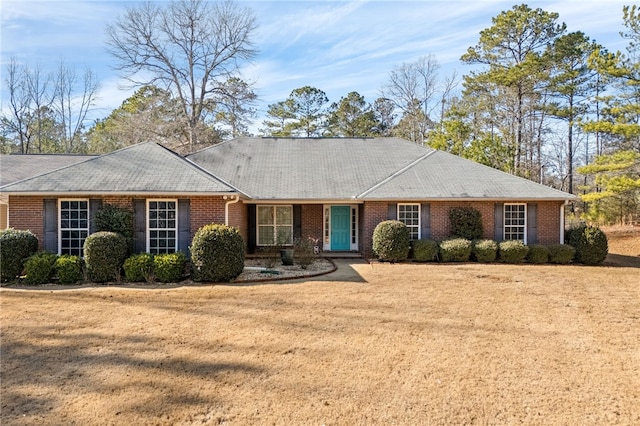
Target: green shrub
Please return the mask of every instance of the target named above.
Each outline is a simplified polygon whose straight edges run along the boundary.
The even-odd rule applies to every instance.
[[[409,231],[405,224],[396,220],[388,220],[379,223],[374,230],[373,235],[372,249],[375,255],[382,261],[395,262],[399,262],[407,260],[410,248],[410,236]]]
[[[36,253],[38,249],[38,242],[37,238],[32,232],[28,231],[17,230],[10,228],[5,230],[0,231],[0,279],[3,281],[13,281],[22,273],[25,260],[30,256]]]
[[[500,262],[507,263],[523,263],[529,251],[529,247],[525,245],[522,241],[518,240],[509,240],[507,241],[503,241],[498,244],[499,249],[498,254]]]
[[[472,258],[479,262],[486,263],[493,262],[496,260],[498,249],[498,243],[492,240],[476,240],[473,242],[472,253]]]
[[[575,261],[582,264],[591,265],[601,264],[605,259],[608,253],[608,241],[605,233],[596,227],[583,225],[577,228],[573,228],[567,232],[567,239],[569,244],[575,248]]]
[[[449,216],[450,232],[452,237],[470,240],[481,239],[483,236],[483,226],[480,212],[474,208],[470,207],[456,207],[449,209]]]
[[[54,272],[54,266],[58,255],[44,252],[32,255],[24,262],[25,282],[28,284],[35,285],[46,284],[50,282]]]
[[[438,258],[439,247],[437,242],[433,240],[425,239],[423,240],[419,240],[413,241],[413,259],[418,262],[423,262],[436,261]]]
[[[235,228],[224,225],[210,224],[204,226],[197,231],[191,244],[191,257],[195,281],[224,282],[232,280],[242,273],[244,266],[244,244],[239,231]]]
[[[124,236],[128,246],[128,250],[131,251],[133,247],[134,228],[133,223],[133,214],[132,210],[122,207],[116,205],[106,204],[97,211],[95,217],[95,222],[96,230],[99,231],[115,232]]]
[[[529,263],[536,264],[544,264],[548,262],[549,258],[549,250],[546,246],[538,244],[533,244],[528,246],[530,251],[527,254],[526,259]]]
[[[78,256],[66,254],[58,257],[55,263],[55,272],[59,284],[67,285],[76,283],[79,281],[83,280],[83,264],[82,259]]]
[[[444,262],[464,262],[469,261],[472,250],[472,245],[471,241],[463,238],[457,238],[455,239],[445,240],[440,243],[440,259]]]
[[[171,283],[180,282],[183,277],[183,273],[187,259],[183,252],[175,252],[177,253],[158,254],[153,257],[153,270],[157,280],[164,283]]]
[[[102,231],[90,235],[85,239],[84,248],[84,256],[90,279],[95,282],[119,281],[121,276],[121,269],[124,261],[127,255],[127,243],[124,237],[120,233]]]
[[[571,263],[575,255],[575,249],[571,245],[565,244],[554,244],[548,246],[549,252],[549,262],[556,264],[567,264]]]
[[[154,255],[147,253],[140,253],[127,258],[124,262],[123,267],[125,275],[125,279],[130,282],[143,282],[152,283],[154,280]]]

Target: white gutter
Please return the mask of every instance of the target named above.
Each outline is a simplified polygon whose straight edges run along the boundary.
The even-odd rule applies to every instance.
[[[241,196],[237,195],[233,195],[230,200],[225,203],[225,225],[229,226],[229,205],[232,204],[239,202]],[[226,195],[222,199],[226,200],[230,197]]]

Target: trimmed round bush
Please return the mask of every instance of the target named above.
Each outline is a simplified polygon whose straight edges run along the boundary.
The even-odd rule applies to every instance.
[[[608,241],[604,232],[597,227],[583,225],[577,228],[572,229],[568,231],[568,243],[575,248],[575,255],[574,259],[576,262],[588,265],[594,265],[601,264],[605,259],[608,253]]]
[[[446,240],[440,243],[440,259],[444,262],[464,262],[469,261],[472,250],[472,244],[470,240],[459,238]]]
[[[529,263],[536,264],[544,264],[548,262],[549,258],[549,250],[546,246],[538,244],[529,245],[529,251],[527,254],[526,259]]]
[[[128,251],[127,243],[124,237],[120,233],[102,231],[92,234],[87,237],[83,246],[85,261],[90,279],[95,282],[119,281],[120,277],[120,272]]]
[[[410,248],[410,236],[409,231],[405,224],[396,220],[388,220],[379,223],[374,230],[373,235],[372,247],[374,253],[380,261],[395,262],[401,262],[407,260]]]
[[[426,239],[424,240],[419,240],[413,241],[413,260],[419,262],[423,262],[436,261],[438,257],[439,247],[437,242],[433,240]]]
[[[55,263],[55,272],[59,284],[68,285],[74,284],[83,280],[83,264],[82,259],[78,256],[66,254],[58,257]]]
[[[38,251],[38,238],[30,231],[16,230],[12,228],[4,230],[0,231],[0,277],[2,281],[13,281],[22,273],[25,260]]]
[[[171,283],[178,282],[182,280],[185,265],[187,258],[182,252],[175,252],[177,253],[160,254],[153,256],[153,271],[157,280],[164,283]]]
[[[529,251],[529,247],[525,245],[522,241],[518,240],[509,240],[507,241],[503,241],[498,244],[499,249],[498,252],[499,261],[505,263],[510,263],[514,264],[523,263]]]
[[[548,246],[549,252],[549,262],[555,264],[569,264],[573,259],[575,255],[575,249],[571,245],[565,244],[554,244]]]
[[[193,268],[193,277],[195,281],[218,282],[227,282],[237,277],[244,270],[244,243],[240,234],[236,228],[218,224],[210,224],[204,226],[197,231],[193,239],[191,247],[191,257]]]
[[[478,262],[487,263],[493,262],[496,260],[498,249],[498,242],[491,240],[477,240],[473,242],[472,253],[472,258]]]
[[[146,282],[150,283],[154,281],[154,255],[147,253],[140,253],[127,258],[124,262],[123,267],[125,275],[125,279],[130,282]]]
[[[54,268],[57,257],[57,255],[44,252],[42,253],[38,253],[29,257],[24,264],[24,271],[26,275],[24,280],[27,284],[36,285],[46,284],[50,282],[54,272],[55,268]]]
[[[481,214],[477,209],[470,207],[455,207],[450,209],[449,210],[449,214],[450,232],[452,237],[461,238],[469,240],[481,239],[483,235],[483,228]]]

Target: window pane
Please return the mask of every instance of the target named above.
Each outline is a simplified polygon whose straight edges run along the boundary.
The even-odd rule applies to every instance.
[[[274,232],[272,226],[258,226],[258,245],[272,245],[275,243],[274,238]]]
[[[292,234],[292,226],[276,226],[277,238],[277,245],[290,245],[293,243]]]
[[[276,224],[281,225],[288,225],[292,224],[292,207],[288,206],[280,206],[276,208]]]
[[[273,216],[273,208],[270,206],[258,206],[258,224],[261,225],[272,224],[274,223]]]

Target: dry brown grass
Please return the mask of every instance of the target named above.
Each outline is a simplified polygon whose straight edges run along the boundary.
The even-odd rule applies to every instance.
[[[96,287],[77,289],[1,289],[2,361],[1,423],[5,425],[178,424],[588,424],[640,424],[640,268],[613,267],[453,264],[405,265],[344,263],[339,282],[318,278],[294,283],[247,286],[212,286],[161,288]]]

